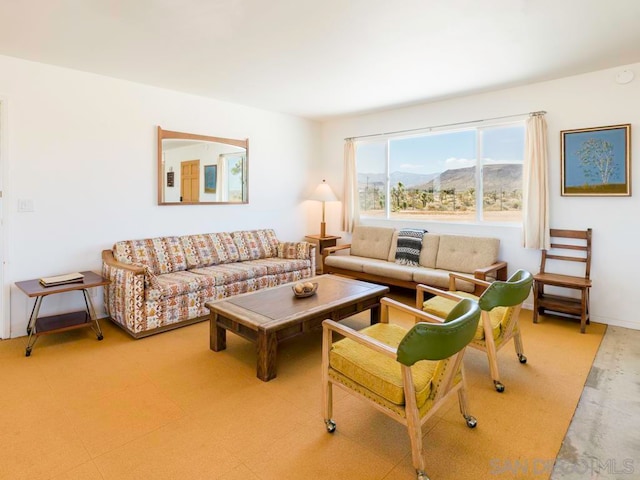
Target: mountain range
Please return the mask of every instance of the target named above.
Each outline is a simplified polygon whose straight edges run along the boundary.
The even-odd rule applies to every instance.
[[[416,174],[405,172],[394,172],[390,174],[391,186],[395,186],[400,182],[408,189],[428,190],[432,188],[436,190],[447,189],[465,190],[475,187],[475,167],[446,170],[440,173],[428,174]],[[513,191],[522,189],[522,164],[492,164],[484,166],[484,180],[483,185],[484,191],[498,190]],[[369,173],[358,173],[358,181],[360,186],[383,186],[385,181],[385,174]]]

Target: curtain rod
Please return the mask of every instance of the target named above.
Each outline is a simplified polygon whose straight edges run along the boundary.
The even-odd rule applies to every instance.
[[[436,128],[455,126],[477,123],[488,121],[517,117],[528,115],[530,116],[543,115],[547,113],[546,111],[536,111],[534,112],[530,112],[503,116],[477,120],[453,123],[445,124],[440,125],[395,131],[383,133],[372,134],[350,137],[344,138],[345,141],[371,137],[391,135],[419,131],[430,130]]]

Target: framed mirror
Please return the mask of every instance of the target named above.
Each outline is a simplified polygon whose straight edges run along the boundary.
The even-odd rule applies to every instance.
[[[239,140],[164,130],[158,125],[158,205],[242,204],[248,203],[248,139]]]

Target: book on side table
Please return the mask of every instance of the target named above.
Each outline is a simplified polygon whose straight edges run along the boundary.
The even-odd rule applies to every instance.
[[[40,284],[45,287],[61,285],[83,282],[84,278],[84,275],[78,272],[61,275],[49,277],[44,277],[39,279]]]

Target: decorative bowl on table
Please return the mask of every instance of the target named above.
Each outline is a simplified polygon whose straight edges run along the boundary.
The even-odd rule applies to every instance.
[[[310,297],[316,293],[318,286],[318,282],[299,282],[292,286],[292,289],[294,293],[295,297],[300,298]]]

